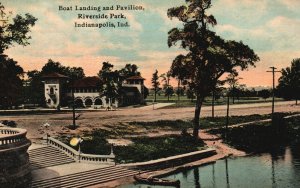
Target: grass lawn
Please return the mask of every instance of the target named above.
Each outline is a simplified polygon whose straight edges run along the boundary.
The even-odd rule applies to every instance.
[[[167,157],[182,154],[200,150],[205,148],[204,142],[200,140],[196,140],[190,135],[185,136],[177,135],[179,136],[157,137],[150,137],[152,138],[146,137],[134,138],[133,141],[134,143],[127,146],[118,146],[115,148],[116,160],[119,163],[141,162]]]
[[[162,103],[177,103],[170,106],[165,107],[163,108],[168,108],[187,107],[191,107],[195,106],[195,101],[196,100],[192,101],[185,96],[181,96],[180,99],[180,101],[177,100],[177,96],[172,96],[168,102],[167,97],[163,96],[157,96],[157,102]],[[239,100],[235,98],[235,104],[241,104],[258,103],[271,102],[272,100],[272,98],[264,99],[257,97],[241,97]],[[227,100],[226,98],[222,98],[215,101],[215,105],[222,105],[227,104]],[[203,105],[206,106],[211,106],[212,102],[212,101],[211,97],[207,97],[204,102]],[[148,104],[152,104],[154,97],[155,96],[148,96],[146,100],[146,101]],[[283,101],[283,99],[281,98],[275,98],[275,101]],[[230,99],[230,104],[233,104],[232,99]]]
[[[190,135],[173,135],[175,136],[161,137],[142,137],[132,138],[133,143],[127,146],[114,146],[114,152],[116,156],[116,162],[119,163],[142,162],[181,154],[182,154],[200,150],[205,148],[204,142],[200,140],[196,140]],[[107,141],[108,135],[100,131],[96,131],[89,135],[92,138],[89,140],[84,140],[81,145],[81,150],[83,153],[90,154],[106,155],[110,154],[111,149],[110,145]],[[69,142],[71,138],[65,138],[67,137],[59,139],[70,146]],[[77,147],[72,147],[78,151],[78,145]]]
[[[205,146],[203,142],[194,140],[192,136],[187,134],[179,135],[173,135],[152,137],[138,136],[141,132],[134,132],[137,130],[144,130],[143,134],[153,131],[162,131],[166,130],[171,131],[179,131],[193,127],[192,121],[174,120],[159,120],[161,121],[145,122],[134,122],[120,123],[123,124],[116,127],[112,125],[111,130],[95,130],[91,133],[85,133],[83,136],[87,138],[82,142],[81,149],[83,153],[92,154],[110,154],[110,145],[107,141],[108,138],[124,138],[131,134],[139,137],[129,137],[132,142],[133,143],[126,146],[114,146],[114,152],[116,155],[116,163],[122,163],[139,162],[151,160],[186,153],[203,149]],[[269,123],[259,123],[238,128],[229,129],[227,142],[239,149],[249,151],[253,151],[254,149],[263,150],[279,143],[287,143],[292,140],[299,139],[300,137],[300,118],[298,117],[287,120],[287,129],[275,134],[274,129]],[[200,118],[201,129],[212,128],[211,133],[216,134],[220,134],[224,138],[225,133],[223,128],[219,128],[225,125],[226,117],[217,117],[213,119],[209,117],[206,118]],[[257,115],[241,116],[234,116],[230,117],[230,123],[235,124],[260,120],[269,119],[271,115]],[[59,139],[68,145],[71,138],[66,137],[62,137]],[[286,113],[283,115],[290,115],[290,113]],[[79,149],[75,147],[74,149]]]
[[[171,130],[178,131],[185,129],[192,128],[193,124],[192,120],[187,121],[179,120],[158,120],[160,121],[146,122],[129,122],[129,125],[135,126],[142,127],[148,130],[155,129]],[[226,117],[218,117],[212,118],[210,117],[200,118],[200,129],[215,128],[219,128],[223,126],[225,126],[226,121]],[[267,119],[270,118],[270,115],[265,115],[253,114],[255,115],[241,116],[231,116],[229,120],[230,124],[231,125],[248,122]]]

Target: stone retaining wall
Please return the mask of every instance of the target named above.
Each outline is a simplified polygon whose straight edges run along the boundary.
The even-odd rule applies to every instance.
[[[156,170],[168,168],[181,165],[195,161],[212,156],[216,154],[216,150],[211,148],[205,150],[193,152],[185,154],[174,156],[169,157],[156,160],[147,161],[147,162],[134,163],[119,165],[120,166],[126,167],[134,169],[145,170]]]
[[[26,137],[26,130],[13,128],[0,128],[1,135],[0,140],[0,187],[11,188],[21,188],[28,187],[30,183],[31,179],[29,164],[29,156],[27,150],[31,143]]]

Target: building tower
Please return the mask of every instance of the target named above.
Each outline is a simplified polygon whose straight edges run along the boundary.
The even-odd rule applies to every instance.
[[[44,90],[45,100],[47,107],[52,108],[58,108],[60,105],[61,100],[62,96],[62,86],[68,78],[68,77],[58,73],[50,73],[42,76],[44,84]]]

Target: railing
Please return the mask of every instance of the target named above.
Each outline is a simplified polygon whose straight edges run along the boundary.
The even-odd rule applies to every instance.
[[[26,137],[27,131],[23,129],[16,128],[12,128],[0,127],[0,148],[10,148],[9,144],[10,145],[13,144],[17,144],[27,142],[29,142],[27,138]]]
[[[115,158],[115,156],[112,151],[110,155],[98,155],[86,154],[79,152],[67,145],[56,139],[52,137],[47,137],[47,144],[56,148],[68,155],[68,156],[72,158],[77,162],[81,162],[99,164],[108,164],[113,165],[115,164],[114,160]]]

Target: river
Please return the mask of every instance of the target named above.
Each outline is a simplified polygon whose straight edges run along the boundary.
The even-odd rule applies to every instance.
[[[200,188],[206,187],[227,188],[264,188],[273,187],[275,188],[300,187],[300,142],[287,147],[282,147],[268,153],[259,154],[243,157],[233,158],[229,158],[217,161],[216,163],[192,169],[168,176],[165,178],[174,179],[179,179],[181,183],[182,188]],[[120,188],[147,188],[151,187],[160,188],[163,186],[153,186],[137,184],[132,184],[130,185],[124,185]]]

